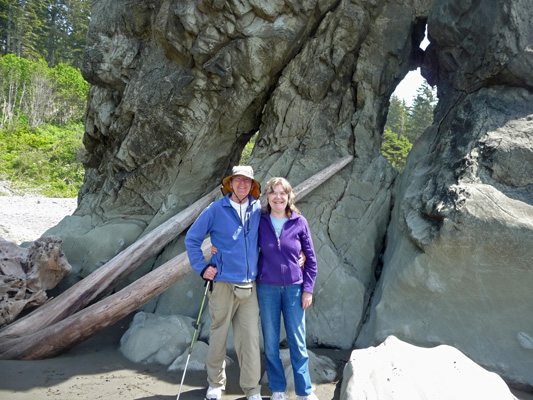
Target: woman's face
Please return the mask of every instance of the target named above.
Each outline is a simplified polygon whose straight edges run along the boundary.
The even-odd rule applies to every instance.
[[[285,212],[287,205],[288,200],[288,196],[281,184],[274,185],[273,191],[269,194],[268,198],[269,204],[273,212]]]

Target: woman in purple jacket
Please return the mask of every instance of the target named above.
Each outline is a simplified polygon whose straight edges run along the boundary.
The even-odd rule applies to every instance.
[[[271,400],[286,400],[285,391],[287,385],[279,351],[281,313],[283,316],[294,376],[295,390],[298,400],[318,400],[312,389],[308,365],[308,355],[306,347],[305,309],[311,305],[316,273],[316,259],[308,223],[294,205],[295,195],[289,182],[280,176],[268,180],[261,200],[263,213],[259,225],[259,245],[261,250],[258,263],[257,290],[265,348],[266,370],[272,395]],[[301,250],[305,255],[306,259],[303,269],[298,263]]]

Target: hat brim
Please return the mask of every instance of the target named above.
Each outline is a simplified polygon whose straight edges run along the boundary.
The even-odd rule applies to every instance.
[[[235,175],[231,175],[226,177],[222,180],[222,186],[221,190],[223,195],[225,196],[229,193],[233,193],[233,190],[230,185],[230,182],[231,178]],[[253,183],[253,186],[249,194],[254,198],[257,199],[259,198],[261,191],[261,187],[259,183],[259,182],[254,179],[252,179]]]

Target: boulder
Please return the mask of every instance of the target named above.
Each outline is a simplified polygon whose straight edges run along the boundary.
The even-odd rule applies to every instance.
[[[418,347],[404,342],[391,335],[380,346],[354,350],[344,369],[340,400],[389,400],[398,399],[421,400],[454,400],[473,399],[496,400],[516,400],[504,381],[496,374],[488,371],[478,365],[455,348],[445,345],[429,348]]]
[[[134,362],[145,363],[158,363],[164,365],[169,365],[190,346],[194,330],[192,318],[174,315],[170,316],[157,315],[143,312],[139,312],[134,317],[129,327],[120,340],[120,351],[125,357]]]

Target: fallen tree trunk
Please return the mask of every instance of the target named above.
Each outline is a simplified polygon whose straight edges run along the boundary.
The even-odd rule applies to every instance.
[[[304,197],[343,168],[349,163],[353,160],[354,156],[347,156],[334,163],[315,174],[300,184],[293,188],[293,190],[295,193],[295,201],[297,201]]]
[[[157,296],[192,271],[186,253],[182,253],[118,292],[40,331],[19,337],[9,338],[3,338],[0,342],[0,359],[16,359],[25,360],[51,358],[58,355],[105,329]],[[211,242],[209,238],[203,241],[202,248],[205,257],[209,257],[211,250]]]
[[[204,208],[212,202],[221,189],[217,187],[208,194],[159,226],[124,250],[94,272],[30,314],[0,330],[0,337],[26,335],[40,330],[77,312],[113,289],[144,262],[157,253],[172,240],[185,230],[198,216]]]
[[[128,248],[108,263],[58,297],[54,307],[62,307],[58,311],[53,307],[48,306],[52,301],[21,320],[16,329],[3,328],[0,332],[0,359],[39,359],[53,357],[78,344],[116,322],[160,294],[185,276],[191,269],[186,252],[177,256],[118,292],[80,311],[88,303],[87,298],[95,298],[95,283],[106,285],[101,281],[104,276],[109,276],[116,281],[116,277],[123,275],[129,269],[115,260],[129,249]],[[348,156],[316,174],[294,188],[296,196],[300,199],[319,186],[351,161],[354,156]],[[177,221],[180,213],[151,233],[165,225],[164,231],[154,235],[151,239],[171,236],[170,231],[184,230],[188,225],[178,229],[168,227],[169,221]],[[136,249],[129,254],[135,254],[135,260],[150,258],[145,253],[137,254],[143,246],[136,244],[129,246]],[[208,257],[210,252],[210,240],[206,239],[202,245],[204,256]],[[199,209],[189,224],[193,222],[205,206]],[[132,264],[127,258],[120,257],[122,263]],[[164,247],[160,240],[156,240],[156,246]],[[104,267],[109,270],[104,273],[97,274]],[[33,323],[38,324],[40,328],[35,330]],[[76,304],[68,304],[68,300],[76,301]],[[29,328],[25,331],[21,330],[21,326]],[[71,290],[78,285],[78,290]],[[113,268],[108,266],[113,262]],[[81,283],[91,278],[89,282]],[[40,311],[47,306],[46,311]],[[97,278],[92,277],[96,274]]]

